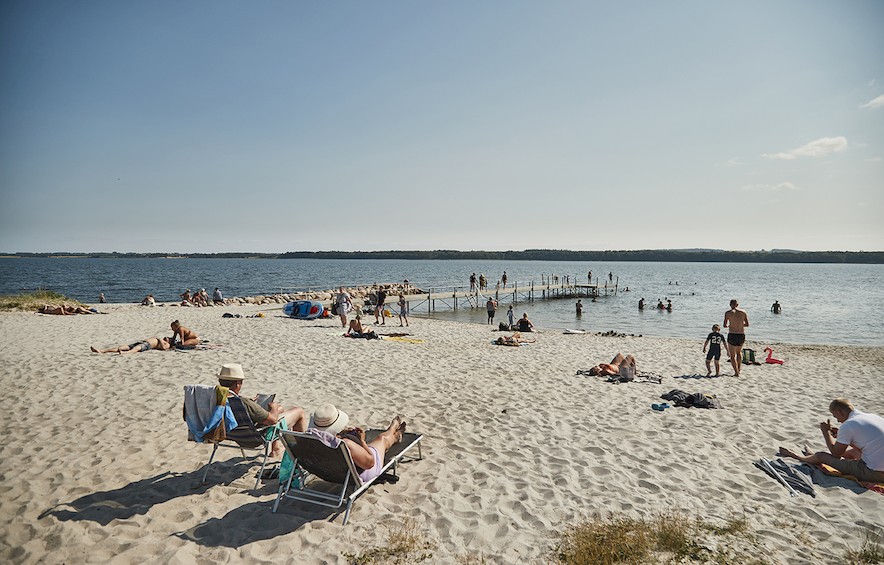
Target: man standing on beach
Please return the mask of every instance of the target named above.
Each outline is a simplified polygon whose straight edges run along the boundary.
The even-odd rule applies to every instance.
[[[385,322],[383,309],[386,297],[386,292],[379,284],[377,292],[377,302],[375,312],[376,320],[376,324],[385,325]],[[378,320],[380,316],[381,320]]]
[[[492,324],[496,311],[497,306],[493,298],[489,298],[486,304],[486,307],[488,315],[488,324]]]
[[[728,348],[728,352],[730,356],[730,361],[734,369],[734,376],[739,377],[741,368],[741,353],[743,345],[745,341],[745,328],[749,326],[748,314],[745,311],[738,308],[738,302],[735,298],[730,301],[730,309],[725,313],[723,327],[728,328],[729,332],[727,338]]]
[[[832,427],[829,420],[819,423],[828,452],[823,451],[801,456],[781,446],[779,450],[781,456],[790,457],[809,464],[824,464],[834,468],[844,474],[850,475],[863,482],[884,483],[884,418],[877,415],[860,412],[845,398],[837,398],[830,403],[829,411],[842,425],[840,429]]]

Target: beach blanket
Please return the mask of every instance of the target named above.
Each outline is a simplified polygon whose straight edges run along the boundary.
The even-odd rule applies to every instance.
[[[796,496],[800,492],[816,497],[811,478],[811,472],[809,466],[805,464],[797,465],[789,465],[781,459],[773,460],[762,458],[753,464],[787,488],[792,496]]]
[[[635,377],[629,377],[621,375],[613,375],[606,378],[605,382],[619,384],[628,382],[631,383],[648,383],[661,384],[663,376],[654,373],[646,372],[636,372]],[[577,374],[583,374],[579,370]]]
[[[217,350],[223,348],[222,344],[210,343],[203,343],[193,346],[176,346],[173,351],[181,352],[185,352],[197,350],[200,351]]]
[[[854,476],[845,474],[832,467],[825,464],[819,464],[811,466],[816,472],[813,476],[815,483],[820,484],[824,483],[820,479],[820,475],[833,477],[842,478],[852,481],[865,488],[880,494],[884,494],[884,483],[878,483],[859,481]]]
[[[424,340],[397,336],[384,336],[380,339],[388,341],[396,341],[408,343],[424,343]]]

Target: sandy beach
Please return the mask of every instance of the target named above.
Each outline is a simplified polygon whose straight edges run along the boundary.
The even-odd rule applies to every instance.
[[[409,520],[433,545],[431,562],[547,563],[555,533],[591,514],[614,512],[638,517],[674,510],[718,524],[740,514],[749,517],[752,537],[733,540],[737,551],[771,563],[842,563],[844,550],[861,546],[863,529],[884,526],[884,496],[840,478],[816,486],[817,497],[796,496],[752,465],[760,457],[773,458],[778,446],[823,448],[818,426],[832,397],[849,397],[860,410],[884,415],[884,348],[773,344],[747,341],[758,353],[769,344],[786,364],[747,366],[739,379],[722,359],[722,378],[703,379],[702,340],[574,335],[540,329],[535,343],[516,348],[491,345],[499,333],[485,326],[413,318],[406,332],[421,343],[342,338],[339,320],[294,321],[265,306],[193,308],[101,304],[107,315],[49,316],[17,312],[0,314],[0,381],[7,392],[7,417],[3,419],[0,556],[5,563],[183,563],[222,562],[347,563],[346,556],[382,543],[387,530]],[[329,401],[348,413],[355,424],[382,428],[395,413],[404,415],[411,430],[425,434],[422,460],[401,465],[399,483],[374,486],[356,502],[346,527],[332,511],[285,500],[273,515],[276,481],[252,490],[257,466],[242,461],[235,450],[221,450],[205,484],[199,483],[211,446],[186,441],[187,430],[181,416],[184,384],[217,384],[214,375],[222,363],[242,363],[246,374],[244,393],[275,392],[283,404],[312,408]],[[176,318],[217,347],[211,350],[98,355],[89,350],[170,334],[169,323]],[[663,375],[662,383],[613,384],[575,372],[609,360],[618,351],[636,356],[639,370]],[[650,407],[672,388],[717,395],[723,410],[671,408],[659,413]],[[395,317],[376,330],[381,334],[401,331]],[[221,318],[225,311],[244,315],[264,311],[265,318]]]

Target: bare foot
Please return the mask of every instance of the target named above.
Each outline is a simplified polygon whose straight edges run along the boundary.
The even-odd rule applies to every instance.
[[[711,375],[711,371],[707,371],[706,377],[709,377]]]
[[[94,346],[90,346],[91,351],[95,353],[100,353]]]
[[[796,459],[800,459],[800,456],[799,456],[790,450],[784,447],[779,447],[777,455],[784,457],[787,457]]]

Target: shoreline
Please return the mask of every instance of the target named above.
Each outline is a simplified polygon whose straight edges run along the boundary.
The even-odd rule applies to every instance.
[[[138,563],[145,561],[264,560],[283,553],[306,563],[346,563],[343,553],[360,553],[378,542],[378,524],[398,525],[408,518],[434,545],[433,562],[454,563],[468,555],[481,555],[490,563],[545,562],[552,534],[596,512],[644,517],[673,508],[717,524],[739,515],[749,516],[755,541],[742,549],[771,563],[837,563],[846,545],[858,548],[862,534],[855,524],[884,524],[884,497],[838,478],[817,487],[817,497],[790,498],[788,491],[751,464],[760,457],[772,457],[779,446],[821,448],[818,424],[833,396],[848,396],[861,410],[884,414],[884,347],[783,345],[784,365],[746,366],[743,377],[696,378],[703,368],[702,342],[678,338],[603,337],[540,331],[532,344],[517,348],[490,345],[500,333],[482,324],[411,318],[407,332],[416,342],[342,338],[339,319],[301,321],[271,314],[263,318],[220,318],[225,309],[104,305],[108,315],[51,316],[13,311],[0,316],[0,328],[7,337],[0,349],[5,367],[0,384],[35,401],[18,406],[15,419],[4,421],[0,466],[4,479],[0,511],[10,518],[0,537],[0,556],[5,562]],[[276,515],[270,512],[277,484],[269,481],[253,491],[255,466],[242,464],[237,450],[219,450],[204,486],[199,481],[211,448],[187,442],[181,411],[184,384],[214,384],[218,366],[241,362],[247,375],[243,393],[273,392],[284,405],[311,408],[330,401],[347,413],[354,424],[379,427],[401,413],[414,431],[425,434],[422,460],[401,465],[397,484],[372,486],[355,504],[347,527],[328,510],[284,500]],[[127,356],[93,354],[88,349],[170,334],[169,323],[176,318],[218,347],[209,351],[150,351]],[[619,351],[636,355],[639,370],[663,375],[662,383],[613,384],[575,372],[608,360]],[[723,410],[673,408],[657,413],[649,405],[674,388],[717,395]],[[396,318],[392,325],[375,327],[381,334],[401,331]],[[243,315],[263,310],[262,305],[237,308]]]

